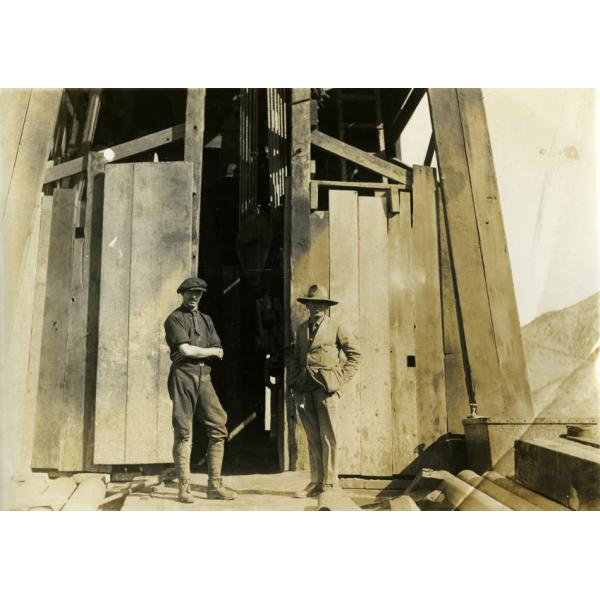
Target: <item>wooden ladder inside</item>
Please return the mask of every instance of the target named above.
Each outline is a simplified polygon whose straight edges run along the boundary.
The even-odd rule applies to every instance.
[[[346,141],[348,131],[357,129],[370,130],[376,132],[378,143],[378,151],[370,153],[381,158],[385,158],[385,142],[382,112],[382,107],[380,89],[370,89],[366,88],[359,93],[346,91],[343,89],[338,89],[336,93],[338,136],[341,141]],[[372,101],[374,109],[375,121],[364,122],[352,121],[347,120],[346,115],[347,113],[346,106],[357,101]],[[340,159],[342,179],[348,182],[348,167],[346,159]],[[381,182],[387,182],[387,178],[382,175]]]

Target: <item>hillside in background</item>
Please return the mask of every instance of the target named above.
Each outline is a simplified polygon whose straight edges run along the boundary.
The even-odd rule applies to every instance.
[[[522,336],[535,414],[542,417],[599,417],[600,408],[600,292],[580,302],[558,311],[551,311],[540,316],[522,328]]]

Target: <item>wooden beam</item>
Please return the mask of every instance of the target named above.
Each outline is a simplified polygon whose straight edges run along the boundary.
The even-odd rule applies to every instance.
[[[509,403],[504,408],[504,413],[516,417],[533,417],[533,410],[523,348],[519,318],[498,190],[486,117],[481,90],[477,89],[458,89],[457,94],[475,210],[491,316],[500,371],[507,390]]]
[[[205,111],[206,89],[201,88],[197,89],[189,89],[187,93],[184,153],[184,160],[193,163],[192,219],[192,276],[196,276],[198,272],[198,257],[200,237],[201,201],[202,170],[203,158],[203,149],[205,125]]]
[[[410,170],[404,168],[372,155],[364,151],[345,143],[322,132],[316,130],[312,132],[311,139],[312,144],[324,150],[372,171],[378,174],[389,178],[400,183],[407,184],[411,178]]]
[[[72,261],[72,242],[74,230],[75,204],[74,191],[67,189],[57,189],[54,196],[48,260],[47,278],[38,385],[37,404],[32,462],[32,468],[58,469],[60,464],[61,442],[65,427],[63,405],[65,398],[65,373],[67,357],[71,273]]]
[[[401,106],[392,121],[388,133],[388,140],[396,146],[399,140],[401,134],[413,115],[416,109],[427,91],[427,88],[413,88],[404,100]],[[396,147],[396,156],[401,157],[398,150]]]
[[[480,414],[491,417],[506,415],[506,387],[501,375],[499,367],[478,230],[469,175],[469,169],[465,148],[456,89],[429,89],[429,98],[447,219],[447,229],[455,272],[458,296],[458,308],[464,333],[466,366],[470,373],[475,400]]]
[[[431,166],[435,150],[435,138],[433,132],[432,132],[428,146],[425,156],[423,165],[427,166]]]
[[[290,263],[287,269],[286,281],[290,292],[288,299],[286,321],[290,325],[291,331],[286,331],[288,341],[293,339],[298,325],[305,317],[304,309],[295,299],[305,293],[310,282],[309,277],[310,227],[310,152],[311,148],[310,113],[311,91],[307,88],[293,88],[291,95],[291,184],[290,194],[286,196],[286,209],[289,213],[288,225],[290,245],[288,254]],[[303,468],[308,465],[307,456],[307,444],[305,434],[298,421],[294,402],[287,389],[288,409],[288,427],[290,442],[290,468],[294,469]]]
[[[184,138],[185,128],[185,124],[180,124],[113,147],[96,153],[100,155],[109,150],[114,151],[114,156],[110,162],[114,162],[152,149],[175,141]],[[86,157],[80,157],[48,168],[45,174],[43,182],[45,184],[71,176],[83,171],[86,169]]]
[[[320,186],[328,187],[334,189],[342,189],[365,190],[369,189],[374,190],[406,190],[410,187],[406,184],[400,184],[376,182],[353,182],[341,181],[319,180],[312,180],[311,183]]]

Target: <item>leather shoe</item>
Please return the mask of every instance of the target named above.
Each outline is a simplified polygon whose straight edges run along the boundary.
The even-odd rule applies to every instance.
[[[322,485],[318,483],[310,482],[305,488],[294,493],[294,497],[299,498],[314,497],[320,494],[322,489]]]

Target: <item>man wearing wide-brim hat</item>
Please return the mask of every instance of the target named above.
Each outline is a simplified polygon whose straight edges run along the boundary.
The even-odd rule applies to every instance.
[[[361,357],[357,342],[348,330],[327,315],[326,311],[338,302],[331,299],[322,285],[312,284],[305,296],[296,299],[309,310],[309,318],[298,326],[289,379],[297,401],[298,411],[307,435],[309,450],[311,480],[305,489],[296,493],[296,497],[314,496],[334,490],[338,484],[338,467],[336,425],[336,415],[343,387],[357,371]],[[345,356],[345,362],[341,360],[340,352]]]
[[[168,379],[168,389],[173,405],[172,423],[174,430],[173,457],[179,480],[179,501],[192,504],[195,500],[190,490],[190,461],[193,421],[199,422],[206,430],[208,441],[207,455],[208,483],[207,495],[208,499],[233,500],[237,494],[222,484],[221,473],[225,444],[228,434],[226,426],[227,416],[212,385],[210,373],[212,361],[223,358],[222,345],[211,318],[199,310],[199,303],[208,286],[203,279],[192,277],[182,282],[176,292],[182,295],[182,304],[168,316],[164,324],[166,341],[169,347],[172,363]]]

